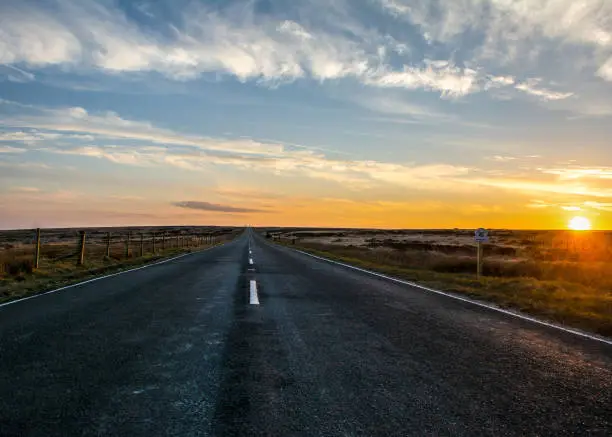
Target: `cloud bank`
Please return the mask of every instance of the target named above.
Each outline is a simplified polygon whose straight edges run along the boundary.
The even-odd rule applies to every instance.
[[[119,165],[149,167],[170,167],[197,172],[206,171],[214,167],[230,167],[240,171],[274,175],[292,178],[301,177],[332,182],[349,191],[395,187],[428,192],[471,193],[492,188],[529,193],[544,193],[599,198],[612,197],[612,170],[606,166],[594,167],[570,165],[545,167],[532,165],[529,169],[525,160],[499,155],[484,160],[504,164],[515,162],[519,169],[516,173],[486,171],[475,165],[469,166],[439,162],[420,164],[334,158],[319,150],[253,139],[212,138],[196,136],[157,127],[149,122],[126,119],[115,113],[91,113],[80,107],[50,109],[29,107],[29,114],[5,118],[3,123],[11,129],[0,132],[0,144],[5,143],[5,154],[22,155],[32,151],[103,159]],[[180,206],[187,208],[211,208],[213,204],[182,202]],[[525,169],[529,170],[529,176],[525,177]]]

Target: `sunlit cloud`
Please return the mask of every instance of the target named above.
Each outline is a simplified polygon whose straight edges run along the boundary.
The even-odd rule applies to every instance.
[[[612,179],[612,167],[583,167],[572,165],[566,168],[544,168],[540,169],[543,173],[557,175],[563,180],[573,180],[585,178],[606,179]]]
[[[484,37],[483,54],[503,53],[501,48],[505,45],[506,56],[519,58],[522,51],[527,52],[533,45],[533,41],[542,38],[588,45],[596,49],[606,48],[612,46],[612,34],[609,24],[612,19],[612,8],[607,0],[591,0],[578,3],[572,0],[524,0],[508,1],[486,0],[468,0],[460,2],[452,0],[441,0],[433,4],[427,0],[379,0],[382,7],[395,17],[406,20],[420,27],[427,40],[447,43],[455,40],[468,30],[480,30]]]
[[[201,4],[193,4],[184,10],[182,27],[173,26],[171,35],[145,31],[119,8],[86,0],[80,2],[60,1],[55,8],[44,13],[28,2],[3,11],[0,36],[5,41],[0,63],[11,66],[27,76],[33,74],[20,69],[16,65],[42,66],[61,65],[77,70],[98,69],[111,73],[158,72],[177,80],[192,80],[204,74],[217,73],[232,75],[242,81],[255,81],[273,86],[306,78],[322,81],[350,78],[375,87],[435,91],[446,97],[460,97],[475,92],[514,85],[516,79],[511,75],[492,75],[475,66],[473,60],[462,66],[451,60],[423,58],[397,68],[388,53],[405,53],[411,45],[397,41],[391,35],[369,31],[361,22],[325,27],[257,15],[251,6],[227,7],[222,14]],[[426,5],[420,0],[406,3],[387,0],[381,6],[397,15],[407,15],[414,24],[422,27],[426,39],[445,41],[471,26],[484,28],[487,23],[473,22],[484,15],[479,2],[468,2],[468,8],[475,12],[466,19],[466,12],[452,3],[439,5],[444,20],[438,24],[430,23]],[[538,87],[536,78],[516,84],[517,89],[545,100],[565,99],[573,94]],[[610,35],[602,29],[589,29],[586,24],[578,39],[588,41],[587,34],[596,34],[604,40]],[[521,8],[509,8],[493,2],[493,12],[520,14]],[[303,1],[303,15],[316,14],[317,6]],[[540,18],[540,24],[556,18],[556,8]],[[142,5],[138,9],[152,15],[151,8]],[[604,76],[607,69],[604,64],[601,71]],[[350,19],[347,12],[341,18]],[[512,20],[507,26],[514,28]],[[347,27],[353,35],[347,35]]]
[[[511,177],[512,173],[499,175],[470,167],[443,163],[420,165],[409,163],[391,163],[372,160],[358,160],[331,158],[322,151],[246,139],[203,138],[159,128],[149,122],[126,119],[115,113],[92,114],[82,108],[43,109],[41,114],[7,120],[8,124],[46,130],[32,133],[19,131],[7,132],[5,137],[28,145],[28,150],[34,150],[102,159],[121,165],[146,167],[167,166],[193,171],[202,171],[213,166],[228,166],[247,171],[331,181],[351,190],[361,190],[385,185],[407,187],[418,190],[448,192],[464,192],[486,187],[529,193],[539,192],[582,196],[605,197],[612,195],[612,188],[599,187],[577,181],[584,178],[610,179],[612,172],[609,168],[586,168],[571,166],[564,168],[538,168],[539,174],[557,175],[560,180],[555,182]],[[494,155],[491,160],[509,164],[515,160],[512,156]],[[139,140],[141,144],[126,144],[116,140]],[[96,141],[88,141],[92,136]]]
[[[610,57],[599,69],[597,72],[598,76],[599,76],[604,79],[612,82],[612,57]]]
[[[28,193],[37,193],[41,191],[39,188],[35,187],[13,187],[12,189],[11,187],[11,191],[17,192]]]
[[[365,83],[382,87],[414,89],[422,89],[439,91],[443,97],[457,97],[466,95],[478,88],[478,72],[468,68],[460,68],[447,61],[441,60],[436,61],[425,59],[423,67],[418,67],[405,65],[401,71],[387,71],[368,75],[365,80]]]
[[[586,210],[612,211],[612,203],[608,203],[595,201],[573,202],[568,203],[560,202],[550,202],[539,200],[532,200],[526,207],[539,209],[554,208],[558,208],[564,211],[571,212],[585,211]]]
[[[545,193],[572,196],[601,197],[601,198],[612,197],[612,188],[604,188],[596,187],[585,184],[549,182],[545,182],[534,180],[499,178],[491,178],[487,179],[480,179],[468,180],[468,182],[477,184],[483,186],[494,187],[517,192],[528,193]]]
[[[515,88],[528,94],[539,98],[545,101],[551,101],[567,99],[574,94],[570,92],[560,92],[554,91],[544,88],[540,88],[539,85],[542,79],[530,79],[526,81],[518,84],[515,87]]]
[[[200,171],[211,165],[231,166],[247,170],[269,172],[276,174],[295,175],[332,181],[358,189],[382,183],[414,187],[439,189],[443,185],[449,189],[461,189],[448,178],[466,175],[470,169],[445,164],[420,166],[407,164],[395,164],[373,161],[345,160],[330,158],[320,151],[301,148],[289,148],[281,144],[274,144],[248,139],[231,140],[196,137],[158,128],[147,122],[124,119],[115,113],[91,114],[83,108],[65,108],[61,109],[43,109],[41,114],[5,119],[5,123],[14,127],[44,129],[50,131],[34,136],[39,143],[47,136],[47,140],[39,149],[48,152],[104,159],[117,164],[146,167],[157,166],[170,166],[193,171]],[[30,133],[17,131],[10,134],[11,139],[29,144],[29,150],[35,150]],[[137,146],[119,143],[117,139],[142,141],[150,143]],[[87,135],[95,135],[96,144],[82,144]],[[62,134],[57,132],[67,132],[66,136],[71,142],[61,142]],[[76,139],[74,132],[78,132]]]
[[[612,212],[612,203],[610,202],[603,202],[605,203],[594,201],[588,201],[584,202],[584,207],[588,207],[597,210]]]
[[[497,155],[493,155],[495,156],[488,157],[489,160],[497,162],[508,162],[515,161],[517,158],[513,156],[507,156]]]

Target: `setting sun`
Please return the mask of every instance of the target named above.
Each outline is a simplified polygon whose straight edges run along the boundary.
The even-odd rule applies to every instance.
[[[590,230],[591,228],[591,224],[588,218],[577,216],[571,219],[568,225],[570,229],[579,231],[586,230]]]

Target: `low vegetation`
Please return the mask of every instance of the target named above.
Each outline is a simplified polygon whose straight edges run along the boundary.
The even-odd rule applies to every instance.
[[[447,232],[444,242],[426,243],[410,241],[410,237],[388,239],[378,239],[369,234],[358,240],[347,230],[340,236],[310,232],[308,237],[295,233],[278,234],[282,243],[326,257],[395,276],[437,289],[457,293],[492,302],[504,308],[511,308],[556,322],[590,331],[607,336],[612,336],[612,279],[608,273],[612,264],[606,259],[607,253],[605,249],[596,254],[561,254],[552,258],[547,248],[537,244],[509,246],[494,243],[485,248],[484,276],[479,280],[476,275],[475,247],[467,244],[465,239],[456,239]],[[301,235],[296,239],[295,246],[291,243],[294,235]],[[546,254],[543,258],[535,254]]]
[[[111,244],[107,245],[108,230],[88,230],[88,237],[86,241],[83,264],[79,263],[80,248],[75,230],[48,230],[43,232],[38,268],[35,267],[35,246],[32,231],[6,231],[0,233],[0,302],[5,302],[103,275],[121,271],[181,254],[199,250],[234,238],[237,232],[232,229],[215,229],[204,232],[195,232],[194,228],[175,228],[165,234],[163,229],[154,230],[133,228],[130,232],[130,242],[126,245],[128,232],[124,229],[116,229],[112,232]]]

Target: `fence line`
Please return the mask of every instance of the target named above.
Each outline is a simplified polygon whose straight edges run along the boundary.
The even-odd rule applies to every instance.
[[[188,250],[214,244],[229,239],[234,233],[228,230],[224,231],[193,231],[189,232],[179,231],[157,231],[140,232],[139,243],[131,231],[117,232],[88,230],[79,231],[75,239],[65,238],[65,234],[58,236],[58,241],[44,243],[45,230],[39,228],[34,230],[33,247],[32,242],[8,248],[0,252],[0,274],[5,273],[14,274],[27,273],[45,266],[49,263],[60,262],[74,259],[74,265],[83,266],[96,261],[104,261],[132,259],[145,256],[162,254],[168,251],[175,251]],[[58,235],[56,230],[53,235]]]

